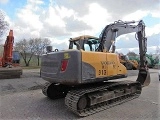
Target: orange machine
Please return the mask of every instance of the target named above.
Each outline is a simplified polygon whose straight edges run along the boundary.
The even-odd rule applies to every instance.
[[[13,34],[13,30],[10,30],[9,35],[8,35],[4,45],[3,57],[0,59],[1,64],[0,65],[3,67],[5,67],[9,66],[9,68],[12,64],[12,57],[13,47],[14,39]]]
[[[3,57],[0,57],[0,79],[9,78],[15,78],[20,77],[21,73],[22,75],[22,70],[19,66],[18,64],[18,67],[16,63],[16,67],[13,63],[13,45],[14,41],[13,30],[10,30],[9,34],[6,39],[4,46]]]

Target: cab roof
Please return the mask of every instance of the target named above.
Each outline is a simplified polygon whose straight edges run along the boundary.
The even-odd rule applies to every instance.
[[[94,39],[99,40],[99,38],[93,36],[87,35],[81,35],[83,36],[73,37],[75,38],[70,38],[69,42],[70,41],[74,41],[81,40],[90,39]]]

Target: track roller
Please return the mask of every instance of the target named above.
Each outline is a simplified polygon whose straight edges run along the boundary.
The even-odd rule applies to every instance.
[[[86,108],[88,104],[88,100],[86,96],[84,96],[86,95],[82,96],[79,100],[77,104],[78,109],[81,110],[85,109]]]

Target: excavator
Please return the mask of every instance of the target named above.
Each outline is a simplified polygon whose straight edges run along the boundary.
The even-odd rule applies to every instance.
[[[146,54],[146,57],[149,69],[150,68],[154,68],[156,64],[160,63],[159,62],[158,55],[157,57],[155,56],[154,58],[154,56],[150,54]]]
[[[102,31],[99,38],[87,35],[74,38],[70,38],[69,43],[69,50],[59,50],[48,52],[42,56],[41,65],[41,78],[47,81],[45,85],[43,86],[42,91],[44,95],[51,99],[65,98],[65,104],[69,110],[73,112],[79,116],[87,116],[96,113],[114,106],[128,101],[136,98],[140,96],[143,87],[150,85],[150,76],[146,61],[147,43],[147,39],[145,35],[145,25],[142,20],[138,21],[123,21],[119,20],[106,26]],[[131,33],[136,31],[137,40],[139,44],[140,62],[138,77],[136,81],[130,80],[125,80],[121,79],[127,77],[127,70],[125,66],[121,64],[118,56],[115,52],[116,47],[115,44],[117,37],[123,34]]]
[[[19,64],[18,53],[20,52],[16,51],[13,51],[14,38],[13,34],[13,30],[11,30],[10,29],[9,34],[6,39],[4,46],[3,55],[3,57],[0,57],[0,79],[5,79],[16,78],[20,78],[20,77],[22,74],[22,69]]]
[[[120,61],[127,69],[128,70],[137,70],[139,66],[138,62],[135,60],[129,60],[129,57],[128,56],[121,53],[118,53]]]
[[[153,68],[156,67],[156,66],[159,62],[158,54],[157,57],[155,54],[155,56],[151,54],[146,54],[146,58],[147,62],[149,68]],[[135,61],[139,62],[139,56],[129,56],[129,60],[131,61]]]

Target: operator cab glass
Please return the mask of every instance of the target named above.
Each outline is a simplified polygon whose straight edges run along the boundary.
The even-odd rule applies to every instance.
[[[71,41],[73,40],[70,40],[69,49],[76,49],[80,50],[81,49],[85,51],[96,51],[97,47],[98,48],[100,41],[99,43],[99,39],[92,38],[88,38],[83,40],[82,39]]]
[[[84,49],[82,50],[89,51],[96,51],[97,47],[98,49],[99,44],[99,40],[94,39],[90,39],[84,42]]]

